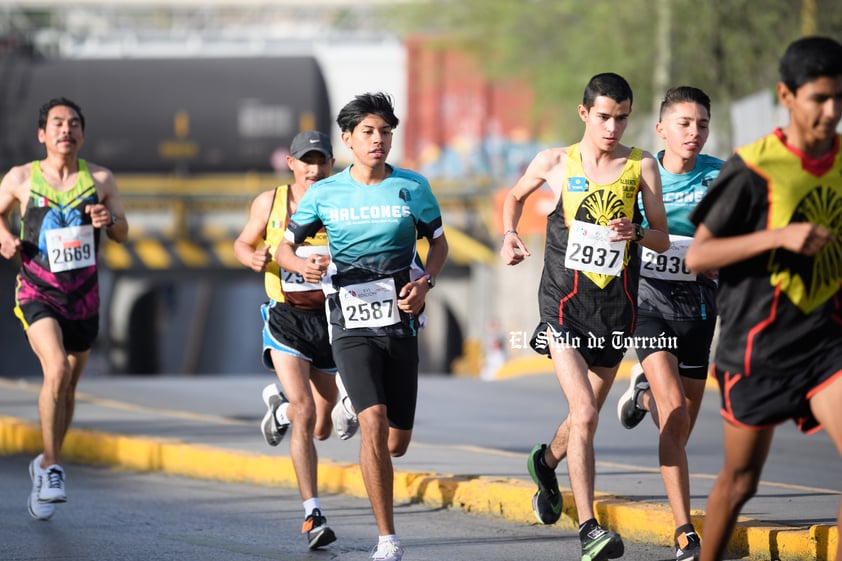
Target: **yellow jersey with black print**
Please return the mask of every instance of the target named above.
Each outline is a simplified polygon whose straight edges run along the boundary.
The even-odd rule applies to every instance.
[[[307,310],[316,310],[324,308],[325,297],[320,284],[307,282],[300,274],[282,269],[273,258],[266,266],[264,284],[267,296],[276,302],[285,303],[297,308]],[[283,238],[289,219],[289,185],[283,185],[276,188],[263,240],[270,248],[271,255],[274,256]],[[296,251],[297,256],[306,258],[315,254],[329,256],[327,236],[323,228],[314,235],[306,238]]]
[[[633,330],[636,307],[639,270],[638,252],[627,241],[611,242],[612,234],[606,225],[612,220],[624,217],[639,223],[642,219],[636,203],[641,181],[642,149],[632,148],[619,177],[611,183],[599,184],[588,179],[583,167],[579,143],[567,148],[564,179],[557,205],[548,217],[544,266],[539,292],[539,305],[542,323],[565,328],[583,337],[593,334],[609,338],[617,332],[628,334]],[[539,352],[543,351],[533,341],[533,348]]]
[[[717,296],[721,323],[721,335],[715,359],[717,369],[745,375],[787,376],[809,364],[810,357],[836,352],[842,337],[842,167],[838,135],[831,152],[819,160],[812,159],[787,143],[779,128],[770,135],[740,149],[722,168],[720,175],[690,218],[697,224],[703,224],[718,238],[781,228],[793,223],[808,222],[824,226],[834,234],[833,239],[814,256],[801,255],[782,248],[764,252],[754,257],[721,269]]]

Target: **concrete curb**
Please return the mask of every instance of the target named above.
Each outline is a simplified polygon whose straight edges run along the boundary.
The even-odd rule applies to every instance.
[[[83,429],[70,429],[61,452],[68,461],[138,471],[154,471],[195,478],[263,485],[297,487],[291,459],[285,456],[257,454],[188,443],[176,440],[128,436]],[[498,517],[521,523],[536,523],[530,503],[535,487],[526,481],[462,475],[448,475],[395,471],[395,501],[423,503],[435,508],[449,508]],[[729,546],[728,556],[761,560],[830,561],[834,558],[838,538],[836,526],[818,525],[806,529],[772,525],[742,518]],[[667,544],[672,542],[672,517],[668,505],[630,501],[598,492],[595,501],[595,510],[601,523],[634,542]],[[33,422],[0,416],[0,454],[37,454],[41,449],[40,427]],[[367,497],[359,468],[356,464],[340,464],[320,459],[319,468],[320,489],[326,493],[337,493],[363,498]],[[576,513],[571,491],[562,487],[564,510],[558,526],[569,530],[575,528]],[[703,513],[694,511],[694,525],[703,532]]]

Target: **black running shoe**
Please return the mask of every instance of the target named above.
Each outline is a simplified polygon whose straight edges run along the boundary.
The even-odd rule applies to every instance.
[[[645,417],[647,411],[638,407],[637,404],[638,396],[643,392],[649,389],[649,384],[641,366],[637,363],[632,369],[629,379],[629,386],[619,399],[617,409],[618,417],[623,427],[630,429],[636,427]]]
[[[544,455],[547,446],[543,444],[535,446],[529,456],[527,463],[529,472],[538,489],[533,497],[533,509],[537,519],[540,523],[550,525],[558,521],[562,512],[562,496],[559,489],[555,471],[543,464],[540,460]]]
[[[695,532],[691,531],[689,532],[682,532],[676,539],[676,561],[698,561],[701,550],[701,544],[699,536]]]
[[[622,539],[618,534],[605,530],[596,524],[586,535],[582,540],[582,556],[581,561],[603,561],[607,559],[615,559],[621,557],[624,552],[624,545]]]
[[[333,531],[327,526],[326,519],[319,509],[314,509],[311,514],[306,517],[302,527],[302,533],[306,535],[308,542],[309,549],[316,549],[329,544],[335,541],[336,537]]]

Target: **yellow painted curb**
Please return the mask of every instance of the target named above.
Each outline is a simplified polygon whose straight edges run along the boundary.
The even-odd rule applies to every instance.
[[[275,485],[296,488],[297,484],[291,460],[285,456],[270,456],[158,438],[128,436],[81,429],[71,429],[66,436],[62,454],[68,461],[139,471],[156,471],[188,477],[263,485]],[[434,508],[449,508],[494,516],[520,523],[536,523],[531,505],[535,486],[528,481],[471,476],[443,475],[395,471],[394,501],[426,504]],[[742,518],[728,547],[728,555],[760,560],[783,559],[790,561],[833,561],[838,540],[837,527],[818,525],[805,529],[770,525]],[[667,505],[627,501],[611,495],[597,493],[594,503],[595,512],[601,524],[636,542],[672,545],[672,515]],[[41,450],[40,426],[32,422],[0,416],[0,454],[34,454]],[[319,465],[321,491],[363,498],[367,496],[359,467],[355,464],[340,464],[322,460]],[[557,526],[568,530],[576,528],[577,514],[570,489],[563,489],[563,515]],[[703,534],[703,514],[696,512],[693,521]]]

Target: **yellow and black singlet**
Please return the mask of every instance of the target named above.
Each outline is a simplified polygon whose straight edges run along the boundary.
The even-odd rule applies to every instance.
[[[613,330],[628,333],[632,330],[636,306],[639,271],[638,254],[627,242],[610,242],[607,225],[610,220],[625,217],[638,223],[642,220],[636,204],[641,178],[642,149],[632,148],[620,176],[610,184],[597,184],[588,179],[583,168],[579,144],[573,144],[567,150],[564,180],[557,206],[548,217],[544,268],[539,291],[539,304],[542,321],[566,326],[583,335],[590,332],[610,335]]]
[[[277,302],[286,303],[294,307],[307,310],[324,309],[325,296],[319,283],[307,283],[300,274],[281,269],[274,259],[267,265],[264,277],[264,283],[267,296]],[[273,257],[283,238],[289,218],[288,194],[289,186],[283,185],[276,188],[264,238],[265,242],[270,248]],[[296,250],[298,257],[307,257],[314,254],[329,255],[326,232],[322,229],[312,237],[308,237]]]
[[[780,228],[796,222],[809,222],[827,227],[835,237],[814,256],[799,255],[782,248],[765,252],[747,260],[721,269],[717,296],[722,331],[730,334],[728,340],[720,340],[715,361],[717,368],[747,375],[785,376],[802,367],[805,354],[821,353],[823,348],[834,348],[842,341],[842,174],[842,158],[837,135],[833,150],[820,160],[812,159],[787,143],[779,130],[741,149],[723,166],[719,176],[690,218],[697,224],[702,223],[718,238]]]

